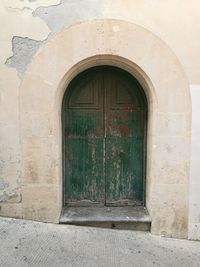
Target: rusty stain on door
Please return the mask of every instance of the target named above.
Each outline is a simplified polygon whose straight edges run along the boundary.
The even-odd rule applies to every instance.
[[[63,142],[64,196],[64,205],[75,206],[95,205],[103,206],[144,205],[145,165],[146,132],[147,114],[147,103],[143,90],[139,84],[130,74],[116,67],[102,66],[100,67],[92,68],[77,76],[70,84],[64,96],[62,110]]]

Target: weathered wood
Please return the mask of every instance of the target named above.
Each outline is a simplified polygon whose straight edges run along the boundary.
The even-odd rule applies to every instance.
[[[70,85],[64,98],[63,105],[63,133],[64,163],[65,203],[69,205],[77,205],[82,206],[95,204],[100,205],[120,206],[125,205],[142,205],[144,202],[145,158],[146,134],[146,100],[143,92],[138,83],[130,76],[124,72],[116,68],[108,67],[94,68],[78,76]]]

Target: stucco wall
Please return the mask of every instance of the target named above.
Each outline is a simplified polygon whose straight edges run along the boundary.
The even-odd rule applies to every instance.
[[[191,85],[192,107],[192,128],[191,151],[191,164],[190,175],[189,208],[189,238],[194,239],[199,239],[200,241],[200,193],[199,195],[200,189],[200,176],[199,172],[200,160],[200,154],[199,156],[200,150],[200,86],[198,85]]]
[[[171,0],[167,1],[151,0],[114,0],[39,0],[2,0],[0,3],[0,22],[2,26],[0,30],[0,44],[1,48],[0,55],[0,165],[0,202],[1,209],[0,214],[5,215],[21,216],[21,176],[23,171],[21,167],[21,141],[19,126],[19,105],[18,101],[20,84],[27,67],[32,61],[33,56],[42,45],[51,35],[65,27],[73,24],[79,21],[98,18],[110,18],[121,19],[129,21],[139,25],[149,30],[160,37],[175,53],[182,65],[190,83],[195,86],[191,87],[193,108],[193,115],[192,134],[193,132],[191,162],[192,160],[190,198],[190,218],[189,237],[194,238],[200,230],[200,200],[198,196],[199,187],[192,184],[199,185],[199,180],[197,171],[198,153],[196,148],[198,144],[198,138],[196,138],[198,131],[198,125],[197,121],[198,115],[198,111],[195,105],[197,100],[200,81],[200,5],[198,0]],[[195,196],[195,204],[193,199]]]

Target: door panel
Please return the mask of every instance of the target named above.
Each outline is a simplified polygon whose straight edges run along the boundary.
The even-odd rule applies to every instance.
[[[66,186],[67,200],[68,204],[73,205],[78,205],[82,206],[102,203],[103,206],[105,195],[104,194],[103,183],[102,179],[103,173],[102,163],[103,157],[103,138],[71,138],[67,140],[66,163],[66,167],[68,175],[67,180]]]
[[[124,205],[139,205],[144,204],[144,192],[146,125],[146,100],[142,91],[139,85],[131,76],[117,68],[111,67],[99,67],[85,72],[73,80],[69,87],[67,92],[64,97],[63,106],[63,139],[64,161],[64,195],[66,205],[75,205],[79,206],[92,205],[123,206]]]
[[[101,86],[102,78],[101,73],[96,72],[96,73],[86,75],[85,79],[76,81],[69,89],[69,96],[65,106],[64,127],[65,131],[64,135],[65,153],[65,202],[69,205],[78,205],[82,206],[95,204],[99,204],[103,205],[105,201],[104,183],[103,176],[103,143],[104,139],[103,104],[103,95],[101,94],[102,84]]]
[[[134,91],[134,86],[128,78],[126,80],[119,72],[117,76],[113,71],[110,71],[105,74],[106,102],[105,111],[106,109],[106,128],[105,126],[106,135],[106,205],[136,205],[143,203],[143,155],[144,117],[144,113],[139,104],[139,100],[137,99],[137,95]]]
[[[143,166],[141,163],[143,160],[143,156],[141,152],[143,145],[143,140],[134,139],[130,137],[119,138],[117,137],[110,137],[106,139],[106,204],[111,206],[126,205],[141,205],[143,201],[143,179],[140,178],[143,177]]]

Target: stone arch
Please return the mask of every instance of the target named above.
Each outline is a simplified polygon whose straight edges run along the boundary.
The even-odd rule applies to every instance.
[[[147,174],[146,205],[152,218],[152,232],[158,234],[177,237],[186,237],[188,220],[188,186],[190,134],[190,125],[191,107],[188,83],[181,66],[174,54],[163,41],[147,30],[135,24],[119,20],[103,19],[82,22],[62,30],[53,36],[43,45],[26,72],[20,88],[20,118],[22,139],[23,173],[23,181],[22,202],[24,218],[42,221],[58,222],[62,206],[62,157],[61,126],[61,105],[63,96],[68,84],[77,74],[90,67],[100,65],[110,65],[117,66],[126,70],[136,77],[144,89],[148,100],[149,112],[147,150]]]

